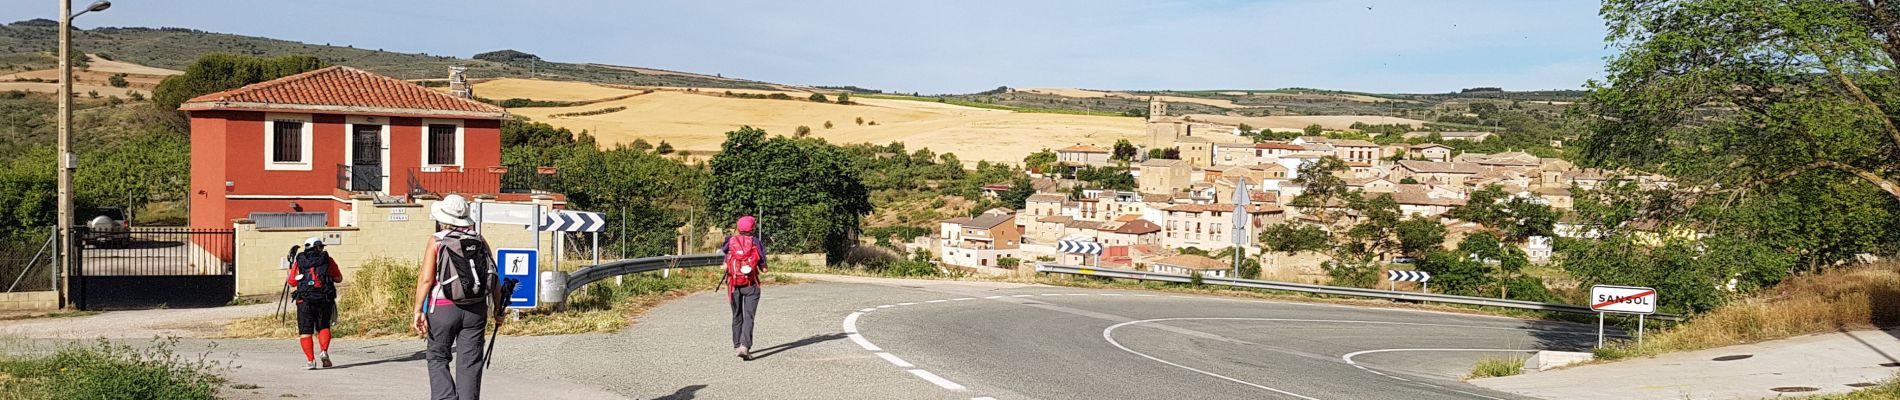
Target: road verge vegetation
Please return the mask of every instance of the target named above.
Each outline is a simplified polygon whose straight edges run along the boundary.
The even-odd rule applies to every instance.
[[[659,305],[692,293],[713,289],[719,277],[718,271],[709,269],[682,269],[667,276],[654,272],[628,275],[619,282],[609,279],[589,285],[583,289],[569,294],[567,307],[560,311],[538,310],[522,312],[520,319],[503,324],[501,334],[523,336],[614,332],[629,326],[634,318]],[[333,331],[336,337],[406,337],[415,335],[410,327],[417,270],[416,262],[383,258],[372,260],[352,276],[346,277],[346,284],[340,287],[337,316]],[[235,321],[226,328],[225,336],[236,338],[283,338],[296,336],[294,307],[280,319],[277,315],[263,315]],[[798,279],[776,274],[766,274],[766,284],[798,283]]]
[[[150,346],[133,346],[102,340],[67,344],[50,353],[23,351],[0,352],[0,398],[26,400],[79,399],[125,399],[190,400],[215,398],[225,380],[216,373],[224,367],[222,363],[206,360],[204,356],[190,358],[174,354],[175,339],[162,340]]]
[[[1467,380],[1476,379],[1512,376],[1521,374],[1525,359],[1520,357],[1484,357],[1477,362],[1470,374],[1466,376]]]
[[[1693,316],[1686,322],[1649,335],[1640,345],[1633,342],[1616,342],[1595,352],[1599,360],[1612,360],[1759,342],[1811,334],[1883,327],[1900,326],[1900,303],[1892,300],[1900,297],[1900,262],[1886,262],[1861,266],[1832,269],[1822,273],[1795,277],[1745,298],[1739,298],[1709,312]]]

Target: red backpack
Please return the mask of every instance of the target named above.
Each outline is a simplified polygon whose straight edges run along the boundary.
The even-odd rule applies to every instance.
[[[761,257],[756,239],[749,236],[734,236],[728,239],[725,266],[729,287],[734,288],[753,284],[758,281],[757,277],[760,272]]]

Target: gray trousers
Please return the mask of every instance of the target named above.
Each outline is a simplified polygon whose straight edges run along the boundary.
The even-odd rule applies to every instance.
[[[733,314],[732,325],[734,347],[744,346],[751,350],[754,322],[761,292],[758,284],[737,287],[729,295],[729,302]]]
[[[428,341],[426,355],[431,395],[433,400],[475,400],[480,398],[480,388],[483,371],[485,331],[488,305],[483,304],[463,306],[433,306],[428,316]],[[451,360],[455,365],[453,377],[450,368]]]

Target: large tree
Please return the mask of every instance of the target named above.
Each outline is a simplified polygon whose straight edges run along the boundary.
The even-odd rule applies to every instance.
[[[240,87],[326,67],[328,63],[313,56],[293,55],[274,58],[259,58],[241,55],[221,54],[207,54],[200,57],[185,69],[183,74],[167,77],[153,91],[153,103],[161,110],[176,110],[180,104],[192,98],[206,94]]]
[[[861,168],[843,149],[816,138],[795,139],[779,136],[767,139],[765,131],[747,126],[728,133],[720,153],[710,160],[710,176],[704,188],[704,197],[714,221],[732,221],[743,215],[760,215],[761,230],[767,234],[767,244],[772,250],[781,252],[826,251],[830,260],[839,260],[855,241],[862,217],[873,210],[868,191],[859,178]],[[915,157],[934,156],[920,151]]]
[[[1605,0],[1602,10],[1612,47],[1621,51],[1609,60],[1607,81],[1590,83],[1589,109],[1602,120],[1583,140],[1583,154],[1591,161],[1606,165],[1654,168],[1710,189],[1711,194],[1735,196],[1801,175],[1820,174],[1830,179],[1859,180],[1900,200],[1900,129],[1894,120],[1900,108],[1900,5],[1878,0]]]

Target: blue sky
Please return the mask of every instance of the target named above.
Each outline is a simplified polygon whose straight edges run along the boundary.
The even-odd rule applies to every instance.
[[[78,26],[171,26],[310,42],[467,57],[478,52],[510,48],[565,62],[595,62],[671,69],[796,84],[850,85],[889,90],[953,94],[1005,86],[1020,87],[1055,86],[1107,89],[1246,89],[1302,87],[1380,92],[1445,92],[1474,86],[1499,86],[1510,90],[1573,89],[1602,74],[1604,29],[1594,1],[1488,0],[1408,1],[1362,0],[1344,2],[1299,0],[1255,1],[1080,0],[1076,1],[601,1],[117,0],[113,9],[79,19]],[[57,9],[52,0],[32,0],[47,5],[45,14],[30,14],[16,6],[0,12],[5,21],[48,16]]]

